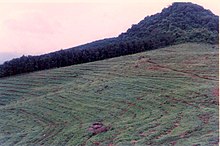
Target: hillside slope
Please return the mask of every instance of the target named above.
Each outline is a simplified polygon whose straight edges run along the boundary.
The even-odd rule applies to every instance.
[[[88,62],[90,62],[109,58],[136,53],[159,48],[175,44],[186,42],[200,42],[213,44],[217,44],[219,40],[219,16],[214,15],[211,11],[205,9],[201,6],[195,4],[182,2],[176,2],[167,8],[164,8],[161,13],[146,17],[146,18],[136,25],[134,25],[125,33],[123,33],[117,37],[97,41],[83,45],[50,53],[38,56],[23,56],[19,58],[6,62],[2,65],[0,65],[0,77],[9,76],[17,74],[42,70],[61,67]]]
[[[67,67],[38,72],[5,78],[0,79],[0,145],[112,145],[132,145],[136,144],[151,145],[215,145],[219,144],[218,137],[219,128],[218,123],[218,45],[196,44],[183,44],[152,51],[100,61]],[[100,127],[97,131],[93,131],[95,126]]]

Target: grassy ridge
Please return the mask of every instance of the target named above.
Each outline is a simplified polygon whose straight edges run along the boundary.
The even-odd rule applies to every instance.
[[[151,145],[191,145],[195,144],[208,145],[213,145],[218,144],[218,50],[216,45],[196,44],[184,44],[152,51],[100,61],[56,69],[37,72],[8,78],[4,78],[0,80],[0,145],[112,145],[132,145],[136,144]],[[88,131],[88,127],[93,123],[98,121],[110,127],[108,131],[93,135]]]

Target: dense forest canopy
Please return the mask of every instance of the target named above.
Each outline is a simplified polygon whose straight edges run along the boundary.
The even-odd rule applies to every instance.
[[[136,25],[133,25],[131,29],[129,29],[126,33],[122,33],[119,37],[123,38],[132,39],[138,38],[143,39],[147,37],[147,36],[152,37],[160,37],[160,35],[168,35],[174,39],[176,43],[183,42],[201,42],[212,43],[218,43],[219,23],[219,17],[213,14],[210,10],[206,10],[202,7],[198,5],[190,3],[182,3],[176,2],[171,6],[162,10],[162,12],[152,16],[146,18]]]
[[[47,69],[61,67],[88,62],[135,53],[158,48],[170,45],[187,42],[200,42],[214,44],[218,43],[219,37],[219,16],[214,15],[210,10],[207,10],[200,6],[195,4],[182,2],[175,2],[170,7],[162,9],[162,12],[151,16],[148,16],[138,23],[139,24],[134,25],[124,33],[120,34],[118,37],[107,39],[97,41],[83,45],[42,55],[38,56],[23,56],[19,58],[8,61],[1,65],[0,66],[0,77],[10,76],[12,75],[30,72]]]

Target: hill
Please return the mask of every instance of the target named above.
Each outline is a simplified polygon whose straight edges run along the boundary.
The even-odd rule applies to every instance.
[[[124,39],[149,39],[153,37],[162,37],[160,36],[168,37],[174,42],[178,43],[185,42],[199,42],[214,43],[218,43],[219,21],[219,17],[215,15],[209,10],[204,9],[203,7],[198,5],[187,2],[175,2],[170,7],[162,9],[162,12],[151,16],[148,16],[143,20],[136,25],[133,25],[126,33],[122,33],[119,37]]]
[[[38,56],[23,56],[19,58],[6,62],[2,65],[0,65],[0,77],[9,76],[29,72],[53,68],[61,67],[88,62],[110,58],[154,49],[176,44],[187,42],[200,42],[214,44],[218,43],[219,37],[219,17],[213,14],[211,11],[207,10],[200,6],[192,3],[176,2],[169,7],[162,10],[162,12],[151,16],[146,17],[146,18],[136,25],[134,25],[125,33],[123,33],[117,37],[108,39],[101,40],[90,43],[83,45]]]
[[[218,71],[218,45],[187,43],[142,53],[72,66],[61,68],[42,71],[0,79],[0,145],[110,145],[170,145],[219,145],[219,140],[218,134],[219,130],[218,124],[219,120],[218,116],[218,84],[219,80]]]

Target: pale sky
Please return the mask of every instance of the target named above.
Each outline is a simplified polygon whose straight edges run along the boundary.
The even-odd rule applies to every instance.
[[[20,57],[20,55],[34,55],[46,53],[79,45],[100,39],[112,37],[116,37],[121,33],[126,31],[132,24],[136,24],[147,16],[160,12],[163,8],[172,4],[173,0],[154,0],[150,1],[144,0],[108,0],[69,0],[61,2],[57,0],[37,0],[33,1],[25,0],[0,0],[0,64],[5,61],[14,57]],[[192,0],[191,2],[201,5],[206,9],[210,9],[215,14],[219,15],[220,13],[219,8],[220,4],[219,0]]]

